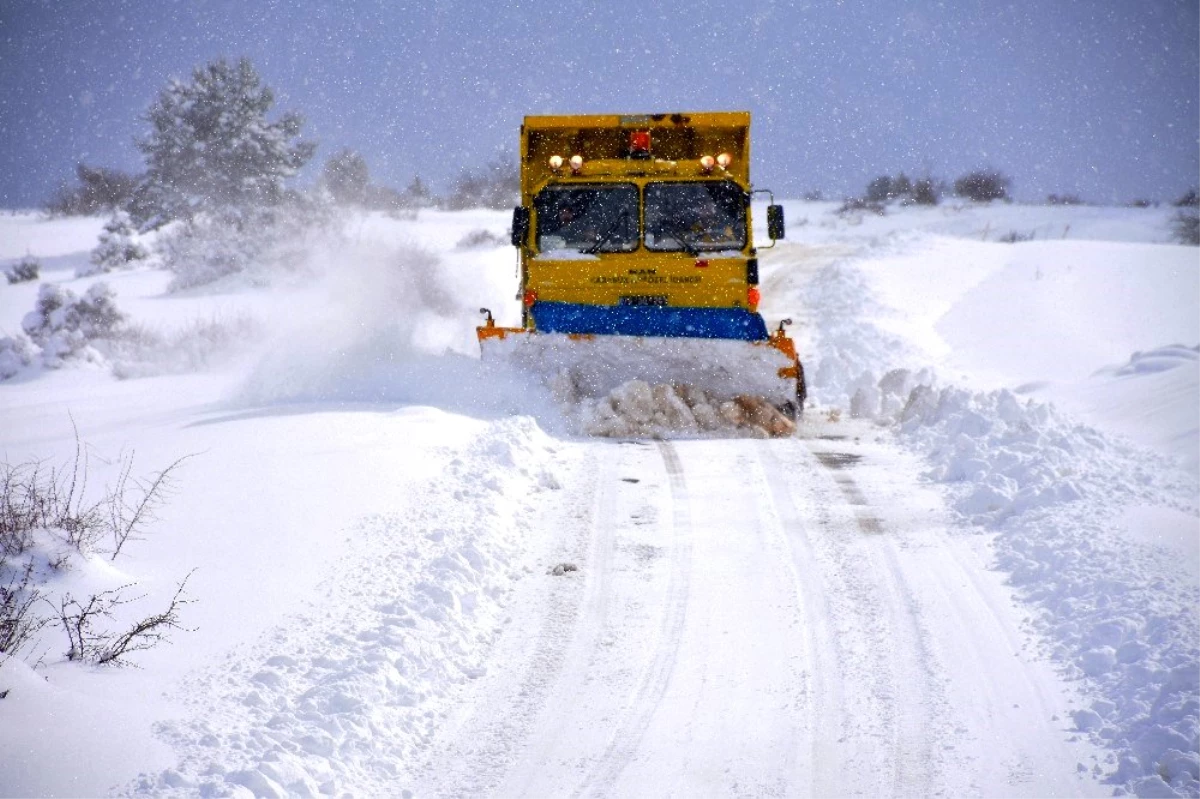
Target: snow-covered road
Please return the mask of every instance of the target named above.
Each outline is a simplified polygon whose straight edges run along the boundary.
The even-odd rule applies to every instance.
[[[147,596],[113,621],[124,625],[165,602],[193,569],[183,629],[166,645],[139,654],[136,671],[94,668],[67,661],[59,625],[46,626],[24,657],[0,659],[0,796],[578,796],[999,796],[1200,795],[1197,457],[1200,356],[1195,249],[1163,243],[1165,210],[1003,206],[896,208],[883,217],[841,218],[828,203],[791,204],[794,239],[763,254],[764,316],[793,318],[813,400],[795,438],[772,440],[671,436],[633,441],[580,437],[563,409],[525,383],[479,365],[473,330],[480,304],[516,319],[509,249],[458,245],[482,232],[501,242],[507,217],[496,212],[424,213],[416,221],[363,216],[270,289],[237,282],[205,292],[167,293],[169,275],[152,267],[104,275],[130,319],[155,331],[216,331],[228,340],[210,354],[168,344],[136,358],[113,350],[53,368],[36,359],[0,386],[0,449],[8,463],[68,467],[80,439],[89,454],[89,490],[100,492],[136,449],[139,475],[192,453],[157,521],[114,562],[104,550],[73,554],[40,585],[50,598],[135,584]],[[98,277],[75,277],[103,220],[50,220],[0,217],[0,257],[17,257],[33,242],[47,249],[44,281],[83,293]],[[40,289],[31,283],[7,286],[0,300],[0,334],[19,330]],[[1007,244],[983,239],[1038,223],[1055,239]],[[34,554],[58,559],[52,540]]]
[[[970,543],[948,535],[940,497],[916,484],[917,463],[887,444],[873,440],[871,428],[822,436],[820,423],[809,423],[806,438],[776,440],[583,443],[592,465],[571,504],[588,509],[559,538],[546,563],[573,562],[580,570],[531,584],[517,599],[488,675],[471,686],[458,716],[444,726],[418,779],[417,796],[699,796],[972,796],[1097,796],[1109,793],[1078,767],[1095,763],[1088,744],[1068,742],[1067,700],[1050,666],[1025,652],[1002,586],[985,578]]]

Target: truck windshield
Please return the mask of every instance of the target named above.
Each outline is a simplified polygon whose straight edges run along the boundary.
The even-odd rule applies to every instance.
[[[636,249],[638,242],[638,195],[636,186],[632,184],[548,186],[539,193],[534,202],[537,218],[537,245],[540,252],[567,250],[586,253],[611,252],[627,252]]]
[[[680,183],[651,183],[646,186],[645,201],[646,247],[651,250],[697,252],[719,250],[742,250],[746,243],[746,194],[738,185],[729,181],[704,181]]]

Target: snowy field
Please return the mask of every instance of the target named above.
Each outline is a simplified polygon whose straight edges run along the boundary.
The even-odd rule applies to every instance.
[[[47,530],[31,544],[49,616],[67,601],[134,584],[103,625],[115,631],[166,607],[186,577],[178,630],[121,668],[67,661],[68,639],[57,616],[0,666],[0,796],[260,796],[1200,796],[1200,254],[1170,241],[1170,209],[946,205],[843,218],[830,203],[787,202],[789,240],[761,253],[765,317],[791,317],[810,382],[810,404],[795,436],[768,440],[656,429],[659,439],[578,436],[579,411],[477,358],[478,308],[491,307],[501,325],[518,322],[513,249],[462,244],[481,228],[503,241],[507,214],[422,212],[417,219],[353,216],[334,234],[302,241],[302,259],[208,287],[169,293],[170,274],[151,266],[78,279],[104,221],[0,215],[0,268],[30,253],[42,260],[41,280],[82,296],[103,280],[142,344],[89,346],[58,362],[48,352],[0,350],[14,374],[0,384],[0,450],[6,463],[70,469],[83,442],[89,500],[113,491],[124,469],[144,480],[181,459],[163,503],[115,557],[107,540],[79,554]],[[0,338],[18,335],[40,292],[39,281],[0,286]]]

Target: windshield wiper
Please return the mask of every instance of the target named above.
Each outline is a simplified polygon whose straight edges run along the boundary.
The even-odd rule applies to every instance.
[[[617,232],[621,225],[629,219],[629,212],[627,209],[622,211],[616,220],[601,234],[597,238],[596,243],[582,252],[586,254],[595,254],[600,252],[605,245],[609,243],[610,238],[614,232]]]
[[[694,257],[699,254],[698,241],[698,236],[694,237],[689,236],[686,228],[687,222],[679,219],[672,219],[668,221],[664,220],[660,222],[664,231],[664,236],[675,241],[683,251]]]

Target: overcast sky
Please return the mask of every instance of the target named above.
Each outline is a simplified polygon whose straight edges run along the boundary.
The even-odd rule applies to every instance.
[[[305,114],[305,136],[320,143],[308,180],[328,156],[347,145],[365,155],[375,182],[403,188],[416,174],[443,191],[461,171],[515,148],[521,116],[532,113],[748,110],[752,113],[755,184],[792,198],[815,189],[833,197],[861,193],[871,176],[894,172],[952,178],[974,167],[993,166],[1012,176],[1017,198],[1042,201],[1048,193],[1075,193],[1096,202],[1175,198],[1199,182],[1200,18],[1197,0],[1022,0],[783,2],[734,0],[660,4],[629,0],[596,3],[463,0],[363,0],[335,3],[144,0],[0,0],[0,207],[33,206],[46,199],[79,161],[137,171],[142,164],[132,140],[146,129],[139,119],[166,81],[218,56],[250,58],[276,93],[277,107]]]

